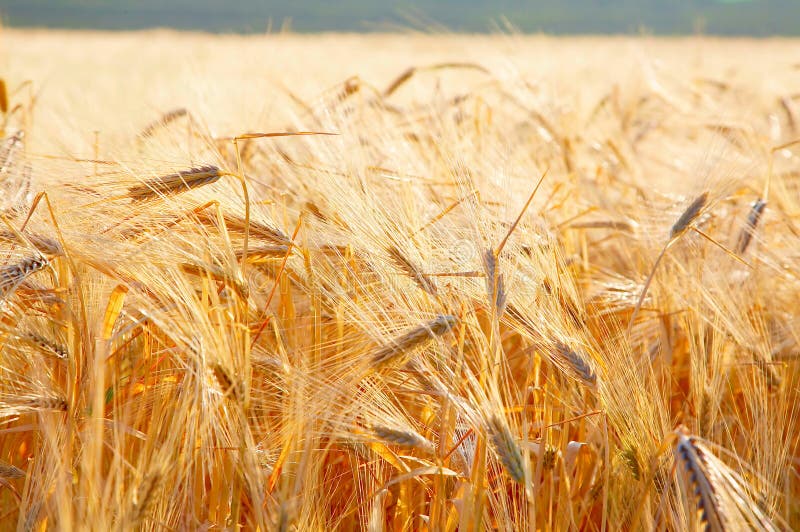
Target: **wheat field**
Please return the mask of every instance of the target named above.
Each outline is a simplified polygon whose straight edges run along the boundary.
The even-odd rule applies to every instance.
[[[800,526],[798,422],[800,314],[800,41],[585,37],[431,35],[427,34],[218,36],[160,31],[119,34],[5,29],[0,32],[0,252],[0,530],[785,530]]]

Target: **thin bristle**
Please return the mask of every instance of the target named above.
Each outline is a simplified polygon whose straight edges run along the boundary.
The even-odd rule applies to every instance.
[[[737,243],[737,252],[740,254],[744,254],[748,248],[751,242],[753,236],[767,205],[766,201],[760,198],[753,204],[747,219],[745,226],[741,231]]]
[[[249,298],[249,287],[238,275],[228,273],[222,269],[214,265],[202,264],[182,263],[180,266],[183,271],[189,274],[201,276],[206,275],[214,279],[224,283],[234,289],[239,296],[243,299]]]
[[[247,249],[247,262],[256,263],[267,261],[273,259],[283,258],[289,251],[289,247],[285,245],[266,245],[264,246],[254,247]],[[243,250],[237,250],[236,255],[238,260],[241,260],[244,255]]]
[[[688,228],[696,219],[700,215],[708,200],[708,193],[706,192],[697,197],[686,209],[671,228],[670,235],[670,240],[674,239],[684,233]]]
[[[181,172],[170,174],[146,181],[141,184],[129,188],[128,195],[133,201],[142,201],[168,195],[181,193],[217,181],[222,175],[216,166],[209,165],[194,168]]]
[[[422,347],[437,337],[449,332],[455,326],[457,319],[450,315],[441,315],[427,323],[414,328],[393,340],[373,354],[371,357],[373,366],[383,366],[391,362],[400,365],[400,359],[405,361],[412,350]]]

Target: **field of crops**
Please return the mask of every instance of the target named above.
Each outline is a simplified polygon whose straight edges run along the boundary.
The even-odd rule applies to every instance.
[[[107,33],[2,30],[0,48],[0,530],[192,530],[781,530],[800,526],[800,392],[800,41],[433,35],[216,36],[165,32]]]

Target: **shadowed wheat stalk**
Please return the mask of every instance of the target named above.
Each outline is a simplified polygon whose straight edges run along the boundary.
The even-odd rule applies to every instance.
[[[7,298],[21,283],[30,276],[48,267],[51,263],[47,258],[40,254],[36,254],[23,259],[16,263],[4,266],[0,270],[0,295]]]
[[[753,205],[748,215],[745,227],[742,230],[737,241],[736,251],[740,254],[744,254],[747,250],[749,246],[761,218],[767,206],[767,202],[760,197]]]
[[[692,489],[692,494],[698,498],[698,505],[701,512],[701,521],[710,531],[719,532],[726,530],[726,523],[724,514],[716,494],[716,490],[706,462],[703,450],[699,448],[691,437],[681,431],[677,433],[677,442],[675,448],[676,457],[688,476],[689,485]]]

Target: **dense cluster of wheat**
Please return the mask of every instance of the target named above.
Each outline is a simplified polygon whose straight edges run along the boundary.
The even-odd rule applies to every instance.
[[[538,83],[496,77],[489,65],[452,62],[403,70],[383,89],[352,77],[312,101],[294,95],[293,123],[269,132],[220,137],[191,109],[178,109],[140,124],[140,133],[114,155],[93,156],[33,153],[26,147],[36,108],[34,84],[9,79],[2,85],[0,333],[0,527],[23,529],[143,529],[354,530],[783,529],[800,523],[798,464],[798,393],[800,157],[796,101],[789,93],[752,108],[748,121],[737,117],[749,93],[725,79],[665,79],[650,71],[634,86],[609,83],[579,112]],[[472,84],[452,98],[435,91],[423,102],[401,98],[408,85],[467,70]]]

